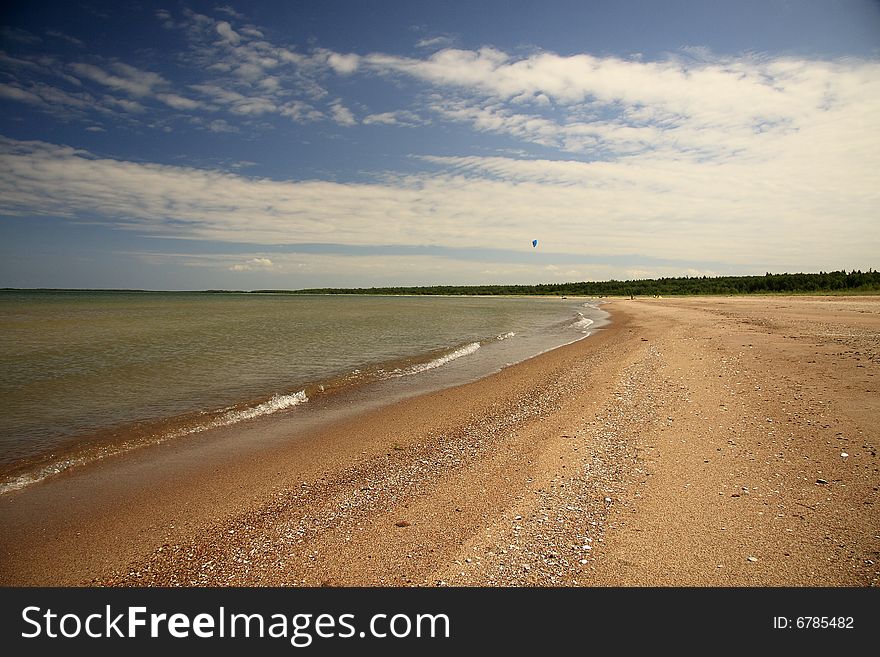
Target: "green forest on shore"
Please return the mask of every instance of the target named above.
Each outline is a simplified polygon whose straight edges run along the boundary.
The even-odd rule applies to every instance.
[[[226,289],[213,289],[187,292],[251,294],[272,294],[393,295],[568,296],[587,296],[594,297],[617,296],[728,295],[765,294],[880,294],[880,272],[870,269],[864,272],[859,270],[812,273],[778,274],[767,273],[762,276],[675,277],[637,280],[557,283],[529,285],[468,285],[406,286],[353,288],[268,289],[242,290]],[[28,290],[20,288],[0,288],[0,291],[15,292],[38,291],[57,292],[70,291],[164,293],[169,291],[126,289],[93,289],[37,288]]]
[[[284,292],[295,294],[359,294],[392,295],[487,295],[616,296],[767,294],[775,293],[792,294],[847,294],[880,292],[880,272],[870,269],[864,272],[857,270],[813,273],[777,274],[768,273],[762,276],[678,277],[621,281],[579,282],[530,285],[427,286],[417,287],[327,288],[293,290]],[[276,290],[253,290],[261,293],[280,292]]]

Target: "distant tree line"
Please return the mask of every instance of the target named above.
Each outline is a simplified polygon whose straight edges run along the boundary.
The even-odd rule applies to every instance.
[[[298,290],[285,292],[295,294],[361,294],[384,295],[511,295],[585,296],[598,297],[604,296],[709,295],[784,293],[853,293],[880,292],[880,272],[870,269],[865,272],[858,270],[811,273],[779,274],[766,273],[762,276],[676,277],[622,281],[581,282],[529,285],[428,286],[420,287],[328,288]],[[279,292],[276,290],[255,290],[256,293]]]

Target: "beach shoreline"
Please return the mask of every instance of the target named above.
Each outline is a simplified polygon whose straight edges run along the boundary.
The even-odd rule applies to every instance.
[[[868,586],[880,582],[877,442],[880,297],[797,297],[617,299],[602,306],[612,322],[586,338],[507,368],[481,380],[364,411],[285,441],[283,422],[262,450],[236,450],[231,439],[242,427],[226,428],[230,448],[200,461],[202,438],[152,447],[67,473],[0,498],[0,585],[245,586],[433,586],[437,585],[638,586]]]
[[[127,293],[57,295],[31,292],[14,302],[3,297],[4,325],[1,369],[6,374],[1,387],[7,405],[0,417],[0,495],[95,460],[153,444],[174,440],[299,406],[298,417],[311,414],[308,407],[324,406],[322,397],[367,388],[367,396],[393,399],[415,395],[479,379],[505,366],[582,337],[589,326],[601,326],[606,314],[588,300],[564,302],[548,299],[521,300],[344,298],[320,301],[286,297],[255,301],[205,295],[158,295],[145,304]]]

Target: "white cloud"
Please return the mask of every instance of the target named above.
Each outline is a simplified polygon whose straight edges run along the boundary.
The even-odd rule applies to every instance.
[[[70,85],[81,88],[83,83],[65,70],[65,65],[56,58],[41,54],[32,56],[18,57],[12,57],[0,51],[0,65],[14,76],[26,79],[32,76],[40,76],[57,80],[61,80]]]
[[[46,104],[46,100],[41,95],[30,90],[24,89],[13,84],[0,83],[0,97],[8,99],[35,105],[42,105]]]
[[[341,103],[339,109],[328,106],[323,111],[315,106],[319,102],[326,102],[327,92],[318,79],[330,69],[342,74],[353,74],[358,68],[359,57],[319,49],[307,56],[288,47],[267,41],[263,31],[252,25],[237,27],[230,21],[221,21],[184,9],[182,21],[174,23],[169,13],[160,15],[160,20],[171,21],[173,29],[179,29],[188,41],[189,53],[182,59],[202,71],[202,76],[189,87],[209,98],[215,111],[226,111],[242,116],[280,115],[303,123],[330,117],[343,124],[350,124],[354,119]],[[221,7],[216,9],[237,20],[242,20],[241,15],[231,14]],[[176,108],[191,111],[198,108]]]
[[[172,93],[161,93],[156,96],[158,100],[175,109],[184,110],[193,110],[203,107],[203,103]]]
[[[236,127],[230,124],[226,121],[222,119],[217,119],[210,122],[207,127],[211,131],[217,133],[233,133],[239,131]]]
[[[237,45],[240,43],[241,39],[240,35],[233,30],[229,22],[221,21],[216,24],[216,32],[226,41],[233,45]]]
[[[95,65],[86,63],[73,63],[69,67],[77,74],[111,88],[122,91],[137,97],[142,97],[152,94],[155,88],[167,85],[166,81],[158,74],[140,69],[121,62],[112,62],[110,66],[111,72]]]
[[[103,105],[111,108],[118,109],[128,113],[139,114],[146,112],[146,108],[139,102],[126,99],[109,96],[103,96],[102,101]]]
[[[246,17],[229,5],[222,5],[214,8],[215,11],[226,14],[233,18],[242,20]]]
[[[357,121],[351,111],[341,103],[343,102],[336,100],[331,105],[331,111],[334,121],[341,125],[348,126],[352,126],[357,124]]]
[[[830,61],[761,57],[678,59],[650,62],[586,55],[562,56],[547,52],[518,59],[493,48],[474,50],[444,50],[422,60],[373,53],[362,60],[367,68],[386,73],[404,74],[438,88],[430,107],[447,119],[469,123],[479,130],[507,134],[534,143],[580,153],[600,153],[603,158],[659,149],[695,157],[725,157],[756,148],[762,150],[771,141],[821,124],[855,119],[877,134],[865,115],[880,110],[880,62],[852,59]],[[557,104],[563,117],[534,112]]]
[[[569,104],[595,100],[602,103],[623,102],[627,104],[642,103],[669,105],[683,111],[695,106],[726,110],[732,106],[753,112],[774,114],[791,103],[761,74],[774,72],[759,60],[728,59],[704,65],[674,60],[660,62],[629,61],[613,57],[597,57],[585,54],[566,56],[543,52],[518,60],[503,52],[492,48],[482,48],[475,51],[451,49],[441,50],[425,60],[377,54],[364,58],[365,63],[378,70],[399,72],[439,85],[474,89],[495,97],[507,99],[524,99],[541,94],[557,102]]]
[[[264,70],[260,65],[253,63],[244,63],[234,68],[234,74],[238,77],[250,83],[258,82],[265,74]]]
[[[516,113],[496,102],[485,107],[468,101],[449,101],[439,98],[430,108],[448,120],[470,123],[477,131],[493,132],[511,135],[529,142],[546,146],[561,147],[565,131],[565,127],[551,120],[539,116]]]
[[[445,36],[437,36],[435,37],[425,38],[416,42],[416,47],[426,49],[433,49],[433,50],[450,47],[454,41],[451,37]]]
[[[357,55],[351,54],[330,53],[327,58],[328,65],[336,72],[343,75],[353,74],[359,68],[360,59]]]
[[[377,125],[405,126],[414,127],[428,123],[418,115],[413,112],[406,110],[399,110],[388,112],[370,114],[363,119],[364,125]]]
[[[68,120],[73,117],[85,119],[93,112],[105,114],[120,110],[124,112],[141,112],[144,108],[139,103],[125,99],[118,99],[105,96],[98,99],[85,91],[76,91],[70,92],[42,82],[31,82],[24,86],[19,83],[0,83],[0,97],[31,105],[39,109],[56,115]]]
[[[132,115],[143,114],[149,109],[157,111],[156,101],[177,111],[192,112],[203,107],[201,103],[174,92],[171,84],[160,75],[116,61],[100,60],[102,65],[78,62],[67,64],[52,57],[37,55],[23,59],[0,55],[0,65],[7,70],[8,86],[0,92],[8,98],[33,105],[67,120],[73,118],[85,121],[95,121],[94,112],[106,118],[112,115],[129,124],[138,123]],[[100,87],[97,91],[91,82],[96,82]],[[52,80],[50,84],[43,80]]]
[[[648,155],[615,162],[548,162],[493,158],[433,158],[430,163],[441,171],[411,175],[389,175],[375,184],[268,180],[205,170],[102,159],[59,146],[4,140],[0,149],[0,212],[12,215],[44,214],[104,221],[119,228],[162,237],[260,244],[333,243],[343,245],[432,245],[450,248],[480,248],[530,252],[532,238],[541,239],[541,253],[583,253],[585,258],[639,254],[672,260],[727,263],[739,267],[767,263],[792,270],[876,266],[876,253],[880,252],[880,223],[875,220],[880,197],[871,181],[878,162],[864,171],[829,152],[824,165],[796,150],[782,161],[699,163],[688,160],[673,161]]]
[[[237,91],[212,84],[198,84],[190,86],[192,89],[211,98],[211,100],[225,106],[227,110],[240,115],[258,115],[277,112],[279,108],[270,96],[247,96]]]
[[[500,284],[532,284],[537,281],[560,282],[639,278],[687,275],[714,275],[710,272],[665,265],[637,269],[624,265],[598,264],[587,259],[573,266],[548,268],[525,257],[518,262],[489,262],[475,258],[464,258],[451,254],[445,256],[384,254],[380,256],[331,253],[304,253],[295,251],[272,254],[271,267],[262,267],[252,263],[266,257],[262,254],[206,254],[182,252],[125,252],[125,256],[159,267],[180,266],[213,270],[216,276],[224,272],[250,272],[247,278],[230,278],[228,284],[237,286],[246,281],[249,288],[295,289],[332,286],[361,287],[396,285],[468,284],[478,280]]]
[[[273,263],[271,259],[263,257],[254,257],[242,263],[236,263],[229,267],[229,270],[238,272],[247,271],[273,269]]]
[[[85,43],[79,39],[68,35],[56,30],[48,30],[44,33],[48,36],[62,40],[67,42],[78,47],[84,47]]]
[[[292,101],[282,105],[279,109],[280,115],[287,117],[297,122],[308,122],[320,120],[324,118],[323,114],[307,103],[300,101]]]
[[[0,210],[14,214],[48,214],[102,221],[149,235],[258,244],[332,242],[344,245],[434,245],[452,248],[514,249],[539,236],[543,251],[618,256],[629,254],[745,265],[764,262],[796,270],[875,265],[880,246],[876,173],[880,168],[880,61],[851,58],[828,60],[767,56],[717,57],[702,49],[657,61],[541,52],[519,57],[493,48],[442,50],[421,58],[377,53],[362,55],[314,49],[305,53],[268,41],[263,32],[232,13],[225,22],[184,9],[178,23],[169,12],[157,12],[158,19],[187,39],[188,53],[182,60],[198,73],[184,90],[157,74],[116,61],[98,60],[66,66],[48,58],[0,56],[5,75],[0,97],[92,122],[113,115],[135,123],[140,116],[167,130],[170,111],[216,133],[250,127],[256,118],[283,117],[299,123],[324,120],[356,126],[355,106],[364,125],[425,126],[425,117],[519,140],[522,157],[473,156],[485,142],[462,146],[461,156],[421,157],[416,173],[376,172],[375,184],[257,179],[213,171],[104,159],[52,145],[4,141],[0,150]],[[403,93],[387,95],[379,112],[343,95],[345,90],[381,77],[392,77]],[[572,268],[554,263],[553,275],[585,271],[587,261]],[[359,76],[356,86],[334,75]]]
[[[170,12],[164,9],[160,9],[156,11],[156,16],[161,22],[164,29],[171,30],[178,29],[179,25],[174,20]]]

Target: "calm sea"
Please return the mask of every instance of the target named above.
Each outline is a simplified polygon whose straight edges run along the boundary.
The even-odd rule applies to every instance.
[[[146,443],[167,440],[276,413],[291,414],[317,396],[335,394],[353,387],[373,386],[380,395],[380,382],[397,381],[396,388],[421,392],[477,379],[510,364],[588,335],[608,315],[584,299],[335,296],[301,296],[270,294],[4,291],[0,295],[0,491],[14,490],[74,465]]]

